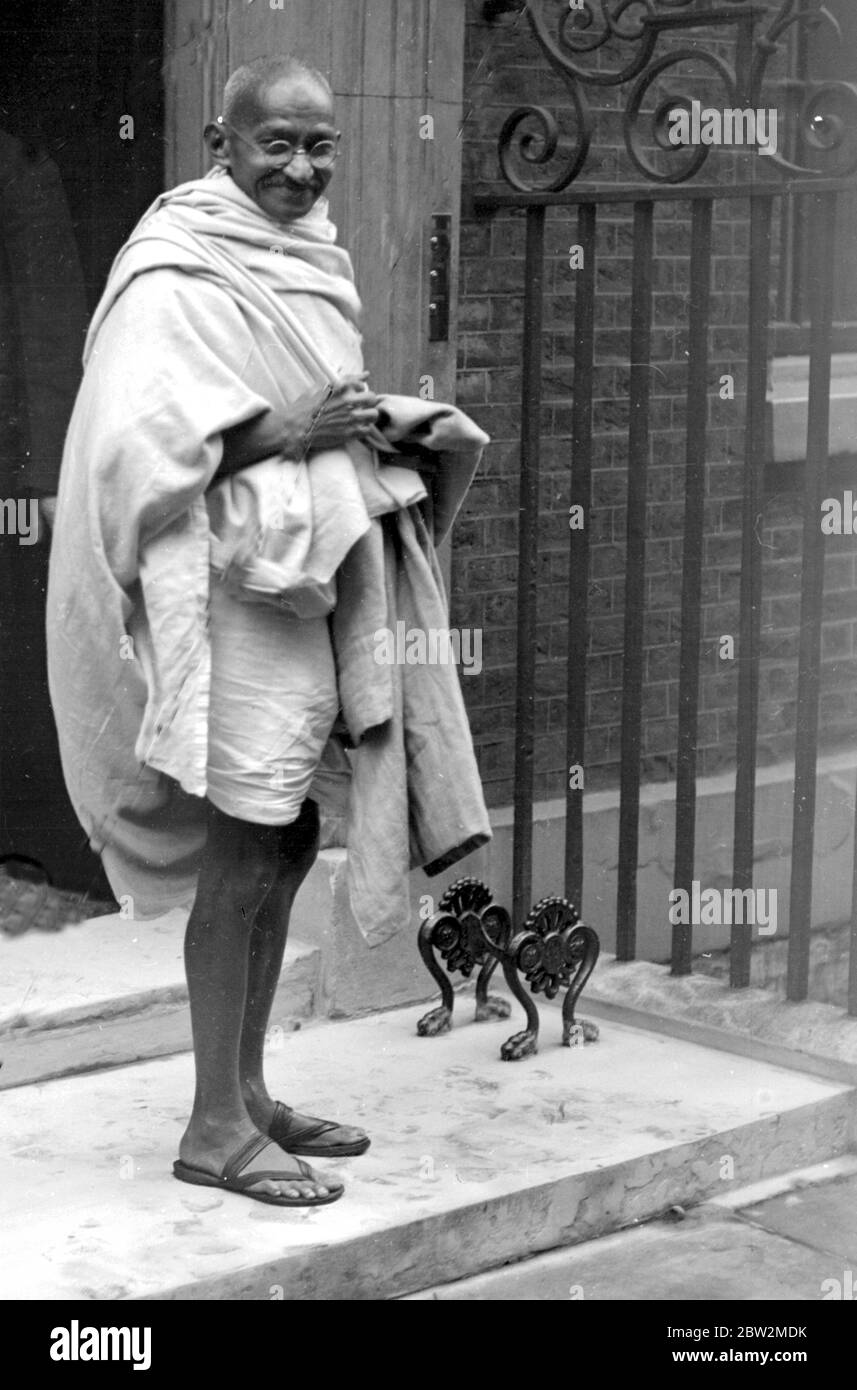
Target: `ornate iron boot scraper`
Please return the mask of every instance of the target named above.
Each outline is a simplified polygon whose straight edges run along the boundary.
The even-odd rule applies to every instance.
[[[575,906],[562,897],[545,897],[534,906],[519,932],[515,932],[508,911],[492,901],[491,891],[477,878],[462,878],[449,887],[439,899],[438,910],[421,925],[417,941],[422,959],[441,990],[441,1004],[418,1020],[417,1031],[420,1036],[433,1036],[450,1029],[455,998],[449,976],[458,972],[468,978],[478,964],[475,1021],[509,1017],[511,1008],[505,999],[488,993],[488,985],[499,963],[509,989],[524,1009],[527,1027],[509,1037],[500,1048],[502,1060],[517,1060],[537,1053],[540,1021],[537,1007],[523,985],[521,975],[531,991],[552,999],[564,988],[562,1045],[598,1040],[598,1027],[588,1020],[575,1020],[575,1005],[598,959],[600,944],[595,930],[581,922]]]

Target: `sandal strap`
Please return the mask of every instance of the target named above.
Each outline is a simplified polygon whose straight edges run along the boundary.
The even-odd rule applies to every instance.
[[[270,1141],[268,1137],[260,1132],[253,1136],[232,1155],[223,1168],[221,1176],[225,1182],[231,1183],[240,1175],[242,1171],[267,1145]]]
[[[271,1138],[280,1144],[310,1140],[340,1128],[335,1122],[320,1120],[308,1125],[293,1124],[290,1118],[294,1113],[291,1107],[287,1107],[281,1102],[276,1102],[269,1133]]]
[[[308,1180],[313,1182],[318,1181],[309,1165],[299,1158],[293,1158],[299,1172],[296,1178],[291,1172],[275,1171],[253,1172],[248,1174],[243,1172],[247,1165],[267,1147],[276,1143],[270,1137],[260,1133],[249,1140],[232,1156],[223,1169],[222,1179],[234,1187],[247,1187],[265,1179],[287,1182]]]

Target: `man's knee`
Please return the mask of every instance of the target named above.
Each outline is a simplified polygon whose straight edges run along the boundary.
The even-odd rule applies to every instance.
[[[261,900],[276,881],[281,855],[279,837],[281,828],[258,825],[232,817],[210,804],[208,810],[208,831],[203,872],[219,891],[231,897],[236,897],[245,905],[251,908]]]
[[[208,865],[222,881],[226,890],[250,901],[263,897],[276,882],[298,873],[302,876],[308,872],[317,854],[319,835],[319,810],[313,801],[306,800],[297,819],[287,826],[266,826],[238,820],[209,804],[208,837],[206,856]]]
[[[280,861],[281,871],[286,871],[290,868],[307,872],[316,858],[319,841],[319,814],[317,804],[308,798],[303,804],[298,818],[289,825],[279,828]]]

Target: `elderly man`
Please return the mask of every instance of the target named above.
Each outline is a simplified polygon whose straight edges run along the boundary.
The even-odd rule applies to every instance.
[[[290,1154],[334,1158],[364,1153],[371,1140],[361,1129],[297,1113],[268,1094],[263,1073],[264,1040],[283,959],[291,905],[318,851],[320,803],[331,843],[347,843],[352,907],[370,945],[407,922],[406,872],[417,863],[437,873],[490,836],[455,671],[390,669],[372,660],[373,635],[398,621],[443,622],[443,602],[432,542],[449,527],[486,437],[455,409],[373,392],[363,370],[357,300],[348,254],[337,246],[324,197],[339,148],[330,88],[322,75],[291,57],[261,59],[235,72],[227,84],[222,116],[205,128],[211,174],[161,195],[118,256],[86,342],[85,374],[66,444],[51,560],[48,624],[51,687],[68,789],[126,916],[145,917],[192,900],[184,946],[196,1071],[195,1103],[174,1164],[175,1177],[279,1205],[316,1205],[336,1200],[344,1189]]]

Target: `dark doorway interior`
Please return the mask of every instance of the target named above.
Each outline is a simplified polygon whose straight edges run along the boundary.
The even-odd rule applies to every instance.
[[[161,189],[163,157],[162,0],[6,0],[0,15],[0,499],[48,496],[55,492],[64,434],[78,382],[83,334],[113,257],[135,221]],[[65,793],[47,689],[43,627],[48,545],[44,526],[36,544],[22,545],[7,525],[0,539],[0,855],[19,854],[41,862],[57,884],[109,898],[98,860],[89,850]]]

